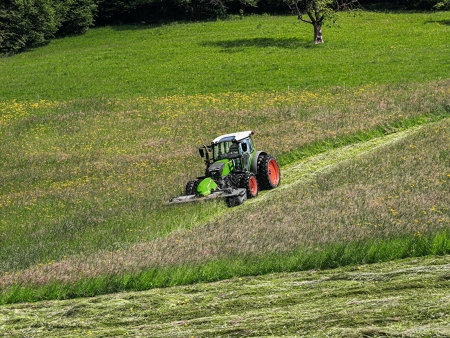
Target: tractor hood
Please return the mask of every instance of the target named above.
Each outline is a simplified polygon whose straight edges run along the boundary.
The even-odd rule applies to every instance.
[[[234,164],[232,160],[228,159],[224,159],[215,162],[208,167],[207,172],[207,176],[209,177],[216,178],[220,178],[228,175],[234,168]]]

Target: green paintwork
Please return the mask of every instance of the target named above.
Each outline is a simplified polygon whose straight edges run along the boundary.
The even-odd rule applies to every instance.
[[[252,166],[252,162],[253,164],[254,157],[256,153],[256,150],[252,150],[254,151],[250,154],[250,159],[248,164],[248,168],[245,168],[249,171],[251,171],[250,169]]]
[[[214,163],[225,163],[225,165],[221,174],[222,177],[224,177],[230,174],[234,169],[234,165],[232,160],[228,159],[224,159],[222,160],[217,161]]]
[[[197,187],[197,191],[198,195],[202,196],[206,196],[210,194],[215,190],[217,189],[217,184],[210,178],[204,178],[199,184]]]

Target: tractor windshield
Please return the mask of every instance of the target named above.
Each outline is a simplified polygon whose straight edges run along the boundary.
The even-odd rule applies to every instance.
[[[226,141],[218,143],[217,143],[213,145],[213,157],[214,161],[220,160],[226,158],[227,158],[233,155],[239,154],[239,145],[230,141]]]

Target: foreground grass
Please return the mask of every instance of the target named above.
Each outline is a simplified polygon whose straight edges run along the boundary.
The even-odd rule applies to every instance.
[[[152,290],[144,292],[131,292],[91,298],[83,298],[67,301],[49,301],[30,304],[4,305],[0,307],[0,327],[4,337],[74,337],[89,336],[114,337],[123,335],[161,337],[218,337],[241,336],[263,337],[270,336],[359,337],[382,336],[421,337],[446,337],[450,335],[450,290],[450,256],[401,260],[382,264],[362,265],[331,270],[312,270],[304,272],[273,274],[257,277],[244,277],[212,283]]]

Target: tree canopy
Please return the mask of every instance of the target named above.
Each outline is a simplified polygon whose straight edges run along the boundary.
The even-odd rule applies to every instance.
[[[0,54],[9,55],[22,51],[26,49],[40,46],[47,43],[56,36],[60,36],[84,33],[90,27],[94,25],[94,18],[97,8],[96,0],[3,0],[0,4]]]
[[[360,6],[358,0],[285,0],[290,9],[296,13],[300,21],[313,25],[314,29],[314,43],[316,44],[323,43],[322,26],[325,20],[333,20],[337,11],[348,9],[352,9]]]
[[[282,14],[294,14],[301,20],[315,25],[315,42],[322,32],[316,32],[317,24],[321,23],[326,19],[332,18],[335,11],[354,4],[357,0],[127,0],[1,0],[0,5],[0,55],[10,55],[48,43],[52,38],[76,34],[82,34],[92,26],[143,23],[151,24],[171,21],[202,20],[214,19],[232,14],[257,13]],[[358,0],[363,8],[392,9],[437,10],[450,10],[450,0],[398,0],[390,1]]]

